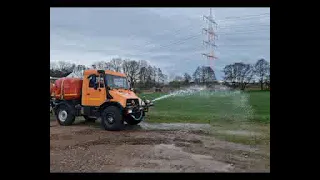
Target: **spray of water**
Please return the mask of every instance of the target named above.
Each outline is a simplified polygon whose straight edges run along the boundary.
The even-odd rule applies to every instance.
[[[206,89],[206,87],[202,86],[193,86],[189,87],[185,89],[181,89],[170,93],[166,95],[161,96],[151,101],[157,101],[171,97],[180,96],[187,96],[192,95],[198,92],[202,91]]]
[[[252,117],[254,113],[252,108],[249,103],[249,94],[239,91],[232,90],[225,86],[220,85],[216,85],[216,86],[208,88],[204,86],[195,86],[189,87],[185,89],[181,89],[170,93],[157,98],[151,101],[157,101],[169,98],[175,97],[179,97],[196,96],[199,98],[205,98],[202,100],[216,101],[219,107],[207,107],[207,105],[195,104],[195,106],[200,106],[206,109],[211,109],[212,113],[212,120],[215,117],[223,117],[224,119],[235,120],[246,120]]]

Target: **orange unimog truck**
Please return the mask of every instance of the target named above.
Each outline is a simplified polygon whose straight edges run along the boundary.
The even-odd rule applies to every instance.
[[[144,120],[145,114],[153,103],[148,100],[142,100],[134,93],[130,87],[125,74],[108,70],[85,70],[82,78],[61,78],[55,81],[54,85],[50,91],[52,91],[51,99],[50,103],[59,124],[65,126],[73,124],[76,116],[83,116],[86,121],[94,122],[97,118],[101,118],[101,124],[104,129],[112,131],[121,130],[124,128],[124,122],[130,125],[135,125]]]

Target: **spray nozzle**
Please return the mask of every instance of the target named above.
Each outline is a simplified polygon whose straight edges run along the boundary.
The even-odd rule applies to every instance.
[[[147,107],[148,106],[153,106],[154,105],[152,101],[148,100],[144,100],[144,101]]]

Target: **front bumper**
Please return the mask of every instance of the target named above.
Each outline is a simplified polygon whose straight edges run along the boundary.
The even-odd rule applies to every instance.
[[[128,115],[132,117],[133,119],[138,120],[142,120],[145,115],[145,112],[148,112],[149,107],[154,105],[152,103],[148,103],[150,104],[142,105],[128,106],[125,108],[125,112],[127,116]]]
[[[125,108],[125,112],[128,114],[132,114],[142,112],[148,112],[148,108],[141,106],[128,106]]]
[[[133,106],[129,106],[125,108],[125,112],[126,116],[131,116],[133,119],[138,121],[142,120],[145,115],[145,112],[147,112],[145,108],[140,106],[132,107]]]

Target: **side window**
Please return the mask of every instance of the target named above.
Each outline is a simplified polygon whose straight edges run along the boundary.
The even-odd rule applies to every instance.
[[[95,85],[97,81],[97,79],[95,75],[93,75],[89,77],[89,88],[94,88]]]
[[[100,76],[100,88],[104,88],[104,77],[102,76]]]
[[[89,79],[89,88],[94,88],[95,86],[102,88],[104,88],[104,80],[103,76],[90,75],[88,79]]]

